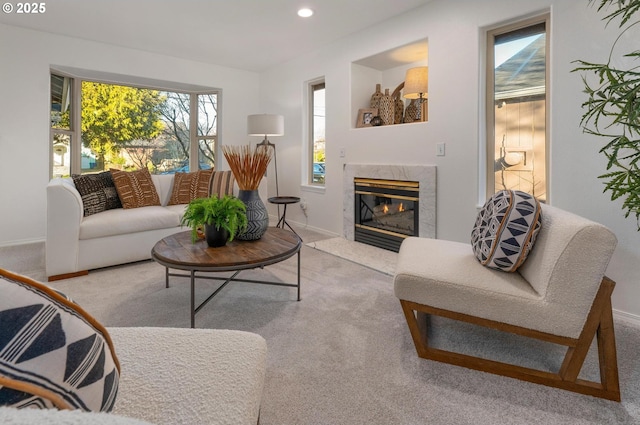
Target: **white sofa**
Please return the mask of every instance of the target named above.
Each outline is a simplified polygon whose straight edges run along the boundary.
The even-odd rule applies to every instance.
[[[121,366],[119,387],[113,413],[95,413],[76,411],[0,408],[0,423],[18,425],[39,423],[72,425],[89,424],[109,425],[184,424],[254,425],[258,423],[260,404],[264,385],[267,349],[265,340],[259,335],[241,331],[201,329],[148,328],[108,328]]]
[[[53,178],[47,187],[46,273],[50,281],[82,274],[86,274],[87,270],[143,260],[151,258],[151,250],[155,243],[164,237],[182,230],[180,222],[186,205],[167,205],[172,192],[174,174],[151,176],[162,205],[128,209],[112,209],[84,217],[82,199],[71,178]]]

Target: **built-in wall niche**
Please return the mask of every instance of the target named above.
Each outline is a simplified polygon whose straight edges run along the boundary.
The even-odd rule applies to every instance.
[[[420,115],[416,117],[413,107],[405,120],[405,112],[411,101],[402,97],[405,93],[403,85],[405,81],[407,70],[418,67],[426,67],[428,63],[428,39],[423,39],[401,46],[355,61],[351,63],[351,95],[352,127],[372,127],[371,119],[375,115],[371,114],[371,98],[376,90],[376,84],[380,85],[382,95],[388,89],[390,95],[399,90],[403,108],[403,114],[400,124],[394,118],[394,125],[427,121],[428,115],[427,103],[426,99]],[[420,102],[414,101],[414,107]],[[377,114],[384,112],[379,110]]]

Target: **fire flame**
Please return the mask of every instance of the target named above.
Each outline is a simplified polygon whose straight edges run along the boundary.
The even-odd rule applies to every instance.
[[[394,205],[394,212],[404,212],[405,210],[404,204],[403,203],[399,203],[401,204],[397,205],[397,209]],[[388,214],[390,211],[388,204],[384,204],[382,207],[382,213],[384,214]]]

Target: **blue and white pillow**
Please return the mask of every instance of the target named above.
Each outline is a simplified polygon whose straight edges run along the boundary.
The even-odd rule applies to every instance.
[[[541,226],[541,207],[539,201],[530,194],[515,190],[504,190],[496,193],[488,199],[478,215],[471,234],[471,242],[475,256],[485,266],[503,271],[514,272],[523,264],[534,245],[536,238]]]
[[[70,299],[45,285],[28,278],[0,269],[0,361],[0,406],[70,409],[79,409],[87,411],[111,411],[115,403],[120,373],[120,368],[110,337],[105,329],[92,317]]]

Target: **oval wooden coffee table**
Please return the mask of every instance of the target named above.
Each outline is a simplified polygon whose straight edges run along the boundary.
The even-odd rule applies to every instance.
[[[226,286],[230,281],[237,281],[282,286],[297,287],[297,300],[300,301],[300,258],[301,240],[294,232],[274,227],[269,227],[261,239],[253,241],[242,241],[235,239],[223,247],[209,248],[204,240],[200,240],[195,243],[191,242],[191,231],[180,232],[166,237],[159,241],[153,248],[151,253],[152,259],[166,268],[166,286],[168,289],[170,276],[190,277],[191,289],[191,328],[195,327],[195,314]],[[286,260],[297,253],[297,284],[247,279],[240,279],[235,277],[243,270],[261,268]],[[223,284],[197,307],[195,303],[195,278],[202,279],[224,280]],[[222,277],[195,275],[199,273],[225,272],[234,271],[230,277]],[[189,274],[172,273],[169,269],[188,270]]]

